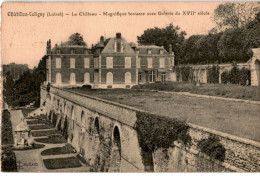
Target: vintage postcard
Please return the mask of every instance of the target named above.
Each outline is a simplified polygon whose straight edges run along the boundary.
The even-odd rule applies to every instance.
[[[1,172],[8,172],[260,172],[260,20],[260,2],[225,2],[220,2],[26,2],[6,2],[2,3],[1,40],[2,87],[1,132]]]

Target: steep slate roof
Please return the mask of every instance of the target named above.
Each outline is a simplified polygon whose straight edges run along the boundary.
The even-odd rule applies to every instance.
[[[138,50],[139,48],[139,54],[148,54],[148,49],[151,49],[152,50],[152,54],[160,54],[160,50],[163,49],[163,54],[168,54],[168,53],[164,48],[163,46],[149,45],[141,45],[136,47]]]
[[[114,50],[114,43],[116,38],[111,38],[104,48],[101,53],[103,54],[106,53],[106,54],[108,53],[110,54],[115,53]],[[135,54],[135,52],[131,47],[127,41],[123,38],[121,38],[121,39],[123,43],[123,49],[124,47],[123,53],[131,54]]]
[[[56,50],[59,49],[60,49],[60,53],[63,54],[71,54],[71,49],[74,49],[77,55],[78,54],[85,54],[85,50],[89,50],[88,49],[86,46],[72,45],[57,45],[59,46],[55,46],[52,50],[52,53],[55,54],[56,54]]]
[[[16,126],[15,131],[18,132],[24,131],[25,132],[30,131],[29,127],[28,126],[24,120],[24,119]]]

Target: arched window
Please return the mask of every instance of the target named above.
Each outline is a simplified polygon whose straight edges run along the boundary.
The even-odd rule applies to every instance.
[[[70,85],[75,85],[76,83],[76,74],[72,72],[71,74],[70,72]]]
[[[110,72],[108,72],[106,76],[106,84],[112,85],[113,83],[113,74]]]
[[[89,84],[90,82],[90,75],[87,71],[84,75],[84,84]]]
[[[126,72],[125,75],[125,84],[131,84],[131,73],[130,72]]]
[[[62,82],[61,73],[56,73],[56,84],[61,84]]]

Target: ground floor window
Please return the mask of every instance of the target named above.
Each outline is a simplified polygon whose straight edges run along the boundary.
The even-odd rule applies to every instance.
[[[138,73],[138,81],[141,82],[142,80],[142,73]]]
[[[149,76],[149,82],[155,82],[155,72],[154,71],[150,71]]]
[[[161,73],[161,81],[164,82],[166,81],[166,74],[165,73]]]

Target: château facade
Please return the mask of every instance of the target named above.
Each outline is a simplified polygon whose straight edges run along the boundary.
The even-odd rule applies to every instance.
[[[100,37],[100,41],[95,51],[91,50],[84,46],[75,46],[60,44],[51,49],[51,41],[47,41],[47,62],[46,66],[47,82],[56,87],[77,87],[85,85],[90,85],[94,88],[130,88],[136,84],[151,83],[158,81],[170,81],[171,77],[170,73],[174,64],[174,56],[171,45],[169,54],[163,47],[152,45],[139,46],[131,45],[121,36],[121,33],[117,33],[115,38],[110,38],[106,43],[103,36]]]

